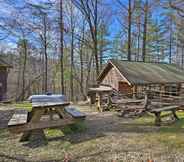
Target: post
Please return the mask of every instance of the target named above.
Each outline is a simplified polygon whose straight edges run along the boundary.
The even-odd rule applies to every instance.
[[[155,125],[157,126],[161,126],[161,119],[160,114],[162,113],[158,112],[155,112],[155,118],[156,116],[155,121]]]
[[[180,96],[181,94],[181,83],[176,86],[178,86],[177,89],[177,95]]]
[[[101,106],[101,94],[99,93],[96,94],[97,102],[97,110],[100,112],[104,111],[103,110]]]
[[[133,98],[136,99],[137,88],[136,84],[134,87],[133,85]]]
[[[163,83],[161,86],[160,96],[160,100],[162,100],[162,98],[163,94],[161,93],[165,92],[165,87]]]

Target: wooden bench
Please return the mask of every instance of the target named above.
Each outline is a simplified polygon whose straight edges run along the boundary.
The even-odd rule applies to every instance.
[[[179,120],[179,119],[176,114],[176,112],[179,108],[179,106],[178,105],[175,105],[171,106],[167,106],[162,108],[152,109],[148,111],[152,113],[155,115],[155,124],[156,126],[160,126],[161,124],[161,112],[170,111],[172,112],[173,116],[175,119],[175,120]]]
[[[15,111],[15,112],[12,117],[9,121],[8,123],[8,127],[19,125],[23,125],[27,123],[28,117],[28,111],[26,110],[19,110]]]
[[[75,119],[83,119],[87,116],[85,114],[77,110],[76,108],[72,107],[68,107],[64,109],[66,113],[68,113],[70,115]]]

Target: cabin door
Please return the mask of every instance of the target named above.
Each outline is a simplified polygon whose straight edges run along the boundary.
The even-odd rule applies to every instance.
[[[118,87],[119,92],[123,94],[131,94],[132,92],[132,87],[126,82],[119,82]]]

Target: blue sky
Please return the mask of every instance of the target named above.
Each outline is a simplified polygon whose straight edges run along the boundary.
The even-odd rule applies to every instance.
[[[25,5],[23,4],[24,0],[11,0],[12,3],[10,3],[10,5],[5,4],[7,3],[1,3],[0,6],[0,15],[3,15],[4,19],[7,16],[11,16],[11,13],[14,12],[14,9],[11,4],[21,6]],[[117,15],[113,15],[111,21],[109,28],[109,30],[110,36],[108,38],[112,40],[121,29],[122,28],[118,21],[117,20]],[[111,7],[113,14],[117,12],[118,8],[118,6],[116,2],[116,0],[106,0],[106,2],[105,3],[109,5]],[[157,10],[153,10],[155,11],[152,13],[155,19],[160,20],[161,20],[160,15],[160,14],[162,11],[162,9],[157,8]],[[10,37],[9,36],[8,44],[12,45],[17,41],[14,38]],[[40,2],[44,2],[47,0],[27,0],[36,3]],[[122,1],[126,6],[127,4],[128,0],[122,0]],[[3,42],[1,41],[0,41],[1,44]]]

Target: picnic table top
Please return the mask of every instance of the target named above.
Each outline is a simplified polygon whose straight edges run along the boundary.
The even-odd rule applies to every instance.
[[[62,107],[70,105],[70,102],[66,101],[62,102],[32,102],[32,107],[35,108],[48,108],[53,107],[54,108],[59,107],[57,108],[61,107],[62,109]]]
[[[51,108],[49,107],[58,108],[62,108],[71,104],[70,103],[69,100],[68,102],[65,95],[59,94],[60,95],[56,94],[51,94],[53,95],[34,95],[30,96],[28,100],[32,103],[32,107],[35,108]]]

